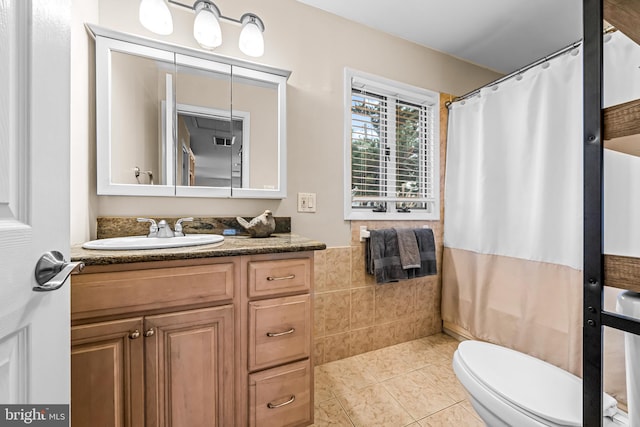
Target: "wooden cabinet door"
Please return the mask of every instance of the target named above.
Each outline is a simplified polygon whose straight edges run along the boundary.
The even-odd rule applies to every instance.
[[[117,427],[136,427],[144,425],[144,364],[142,330],[143,324],[142,317],[76,326],[71,328],[71,422],[74,427]]]
[[[233,307],[229,305],[219,307],[185,311],[146,317],[144,329],[146,352],[146,392],[147,408],[146,427],[234,426],[234,362]]]

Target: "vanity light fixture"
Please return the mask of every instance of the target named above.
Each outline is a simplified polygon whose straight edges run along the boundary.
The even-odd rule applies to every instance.
[[[262,56],[264,52],[264,39],[262,35],[264,31],[264,25],[260,19],[255,14],[247,13],[242,16],[240,20],[243,26],[242,30],[239,37],[239,47],[242,52],[249,56],[256,57]]]
[[[219,10],[214,4],[207,1],[197,1],[193,7],[196,14],[193,26],[193,33],[196,40],[201,46],[207,49],[214,49],[222,44],[222,34],[219,20],[221,15]]]
[[[264,42],[263,33],[265,28],[263,22],[256,14],[246,13],[239,19],[230,18],[222,15],[218,7],[210,0],[198,0],[190,6],[173,0],[140,0],[139,19],[142,25],[150,31],[162,35],[172,34],[173,28],[172,18],[167,3],[192,10],[196,15],[194,21],[193,34],[197,42],[205,49],[214,49],[222,44],[222,33],[220,25],[220,19],[241,25],[242,29],[239,38],[239,48],[244,54],[254,57],[261,57],[264,52]]]
[[[168,7],[164,0],[141,0],[139,10],[139,19],[142,25],[150,31],[162,35],[170,35],[173,31],[173,26],[172,17]]]

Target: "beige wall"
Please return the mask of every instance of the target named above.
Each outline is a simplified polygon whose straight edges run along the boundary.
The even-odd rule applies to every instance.
[[[258,14],[265,22],[265,55],[256,62],[291,70],[292,74],[288,82],[287,114],[288,166],[288,198],[281,201],[264,200],[191,199],[144,198],[144,204],[129,197],[95,196],[95,149],[92,74],[92,46],[81,23],[86,21],[116,30],[142,35],[197,48],[192,36],[193,13],[177,7],[170,7],[174,20],[174,34],[166,37],[155,35],[145,30],[138,22],[138,0],[84,0],[74,2],[72,68],[79,79],[72,78],[74,93],[72,97],[72,128],[78,132],[72,139],[72,204],[71,243],[77,243],[95,237],[95,217],[105,215],[143,216],[148,215],[168,216],[197,215],[253,216],[268,208],[274,211],[275,216],[292,216],[292,232],[326,242],[328,246],[347,247],[350,241],[350,226],[343,218],[343,167],[340,154],[343,149],[343,75],[345,66],[436,91],[457,94],[464,93],[498,77],[495,73],[443,54],[385,34],[304,5],[294,0],[221,0],[215,1],[224,15],[236,18],[249,11]],[[223,21],[223,44],[215,53],[246,59],[236,46],[241,27]],[[296,213],[297,192],[317,192],[317,214]]]
[[[95,231],[95,219],[97,215],[97,206],[95,162],[95,89],[94,42],[88,35],[84,26],[84,22],[98,22],[98,5],[97,0],[72,0],[70,72],[71,89],[70,100],[71,125],[70,130],[70,179],[71,183],[70,210],[71,215],[70,236],[71,243],[85,242]]]

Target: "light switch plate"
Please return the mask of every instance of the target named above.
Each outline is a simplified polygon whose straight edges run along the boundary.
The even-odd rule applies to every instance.
[[[298,212],[316,212],[316,193],[298,193]]]

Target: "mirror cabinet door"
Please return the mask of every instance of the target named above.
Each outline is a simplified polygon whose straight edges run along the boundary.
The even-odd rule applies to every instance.
[[[188,56],[176,54],[176,135],[176,194],[182,196],[230,197],[232,181],[232,158],[239,150],[239,144],[235,144],[232,131],[231,102],[231,65]]]
[[[98,194],[147,195],[175,195],[175,186],[173,144],[170,132],[173,123],[163,123],[161,119],[173,109],[173,89],[175,77],[174,53],[111,39],[96,38],[97,154]]]
[[[232,74],[232,114],[234,118],[234,140],[241,143],[241,154],[233,159],[232,165],[234,176],[241,175],[241,185],[233,185],[232,192],[234,197],[265,197],[282,193],[283,185],[282,173],[284,172],[284,136],[280,121],[283,116],[281,106],[284,102],[284,88],[286,81],[270,74],[233,65]]]

